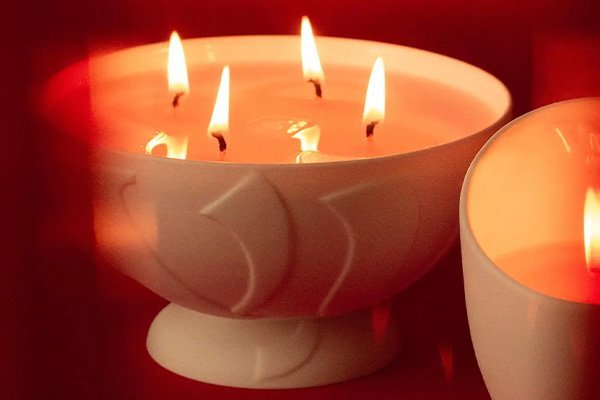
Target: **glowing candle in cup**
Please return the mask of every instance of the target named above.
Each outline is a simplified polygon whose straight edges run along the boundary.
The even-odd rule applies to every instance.
[[[578,302],[600,304],[600,274],[598,274],[598,257],[600,241],[598,234],[600,230],[600,212],[594,190],[589,188],[586,193],[585,207],[581,206],[581,212],[579,218],[583,223],[583,228],[580,236],[577,241],[560,243],[542,244],[527,248],[518,249],[498,258],[496,263],[504,272],[525,286],[546,295],[565,300]]]
[[[498,132],[476,157],[466,177],[461,198],[461,234],[466,300],[472,339],[482,374],[492,398],[499,400],[522,398],[531,400],[600,398],[600,386],[596,375],[600,367],[600,275],[598,271],[600,213],[596,190],[599,148],[594,143],[600,128],[600,98],[588,98],[554,104],[534,111],[514,121]]]

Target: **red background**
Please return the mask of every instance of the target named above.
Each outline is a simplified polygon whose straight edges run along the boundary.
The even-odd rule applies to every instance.
[[[406,324],[403,355],[391,366],[367,378],[311,390],[257,391],[225,388],[193,382],[165,371],[150,360],[144,349],[145,332],[153,316],[167,302],[107,267],[94,265],[86,151],[68,138],[51,131],[36,112],[35,96],[47,78],[64,66],[95,51],[165,40],[174,28],[184,37],[242,34],[297,34],[300,17],[307,14],[318,34],[377,40],[419,47],[462,59],[490,71],[505,82],[514,96],[515,115],[558,100],[600,94],[600,5],[594,1],[544,0],[503,1],[495,0],[367,0],[302,1],[164,0],[62,0],[39,2],[6,0],[2,3],[3,81],[1,101],[3,152],[1,159],[0,233],[2,257],[0,272],[0,399],[143,399],[236,398],[287,399],[322,398],[489,399],[471,349],[465,312],[458,248],[453,251],[438,268],[395,300]]]

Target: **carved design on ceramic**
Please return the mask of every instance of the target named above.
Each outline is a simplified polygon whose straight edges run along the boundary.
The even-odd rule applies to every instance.
[[[241,315],[247,314],[264,302],[272,295],[285,276],[290,256],[290,226],[288,214],[275,188],[262,175],[250,174],[207,205],[198,207],[193,194],[168,195],[148,202],[149,187],[154,183],[148,181],[126,186],[123,198],[130,222],[138,234],[143,235],[149,249],[144,252],[151,255],[165,272],[178,282],[182,296],[184,288],[188,300],[186,304],[201,311],[220,309]]]
[[[256,361],[254,371],[254,378],[257,383],[288,376],[301,369],[311,360],[316,352],[318,352],[321,334],[319,323],[315,320],[309,319],[298,319],[294,330],[293,328],[286,337],[282,334],[275,336],[275,337],[284,339],[278,342],[271,342],[257,345],[255,349]],[[288,323],[283,323],[282,328],[288,329]]]
[[[381,282],[391,282],[396,278],[398,271],[404,263],[404,258],[411,250],[419,223],[420,210],[418,200],[411,185],[402,179],[392,178],[372,183],[365,183],[324,195],[319,199],[338,219],[345,233],[347,244],[346,256],[338,276],[321,303],[318,310],[318,315],[326,315],[331,312],[337,312],[339,307],[345,308],[344,304],[336,304],[336,298],[351,298],[353,293],[357,296],[376,296],[381,287]]]
[[[221,225],[235,239],[243,253],[248,272],[248,281],[245,294],[230,308],[233,313],[245,314],[261,304],[270,297],[283,279],[290,260],[291,249],[290,228],[288,213],[276,189],[261,175],[254,174],[247,177],[218,199],[202,209],[200,213]]]
[[[97,246],[112,258],[117,267],[124,273],[130,276],[159,294],[169,298],[171,294],[179,298],[186,298],[195,303],[201,304],[204,309],[219,313],[225,312],[226,308],[212,300],[195,292],[182,280],[162,261],[157,252],[158,230],[157,217],[157,205],[153,202],[149,202],[144,196],[145,180],[134,173],[123,175],[114,171],[109,171],[111,178],[103,181],[113,183],[104,187],[103,194],[97,197],[102,200],[94,206],[94,218]]]

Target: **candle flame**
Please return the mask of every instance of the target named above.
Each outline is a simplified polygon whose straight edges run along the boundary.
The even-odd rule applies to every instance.
[[[302,129],[293,135],[292,138],[300,140],[301,151],[304,152],[309,151],[318,152],[318,148],[320,139],[320,130],[319,126],[311,126],[307,128]]]
[[[151,139],[150,139],[146,145],[145,150],[147,154],[151,155],[156,147],[160,145],[165,145],[167,149],[167,154],[165,155],[169,158],[186,159],[187,151],[187,137],[183,137],[175,138],[168,135],[164,132],[159,132]]]
[[[370,77],[366,94],[364,111],[363,114],[363,123],[368,124],[377,123],[384,120],[385,112],[385,75],[384,64],[382,58],[378,57],[373,66]]]
[[[170,40],[168,56],[168,83],[169,91],[176,95],[181,95],[189,93],[189,87],[188,76],[183,46],[180,38],[177,32],[173,31],[170,37]]]
[[[229,66],[225,66],[222,71],[220,84],[214,108],[208,129],[209,136],[214,136],[214,134],[218,133],[222,135],[228,131],[229,127],[229,101],[230,73]]]
[[[598,197],[598,193],[592,188],[588,188],[586,194],[584,210],[584,237],[586,265],[589,272],[600,272],[600,201]]]
[[[319,84],[324,83],[324,74],[321,65],[311,25],[307,16],[303,16],[301,24],[301,48],[302,62],[304,78],[309,81]]]

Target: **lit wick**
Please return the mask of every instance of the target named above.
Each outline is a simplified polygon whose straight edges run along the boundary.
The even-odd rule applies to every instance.
[[[216,100],[208,130],[209,135],[218,140],[219,146],[219,151],[222,153],[226,152],[227,146],[224,134],[228,132],[229,128],[229,97],[230,75],[229,66],[225,66],[222,71],[221,78]]]
[[[324,81],[324,76],[319,57],[311,26],[308,18],[304,16],[301,23],[301,50],[303,71],[303,75],[306,80],[314,85],[315,93],[318,98],[322,98],[323,93],[322,84]]]
[[[317,81],[313,79],[310,79],[308,82],[313,84],[315,88],[315,93],[318,98],[322,98],[322,88],[321,84]]]
[[[170,92],[175,94],[172,103],[173,108],[178,107],[181,97],[189,92],[189,86],[187,70],[183,48],[181,40],[177,32],[173,31],[170,38],[168,58],[168,87]]]
[[[173,108],[176,108],[179,104],[179,99],[186,93],[182,92],[178,92],[180,93],[176,93],[173,99],[172,104]]]
[[[366,125],[366,137],[369,138],[374,135],[374,129],[377,124],[380,121],[374,121]]]
[[[227,148],[227,144],[223,135],[219,132],[211,132],[211,136],[218,140],[219,146],[219,151],[221,152],[225,152]]]
[[[384,65],[381,57],[378,57],[373,66],[370,77],[366,94],[364,111],[363,114],[363,123],[367,124],[366,127],[366,134],[368,140],[373,136],[375,127],[378,123],[384,120],[385,112],[385,76]]]

